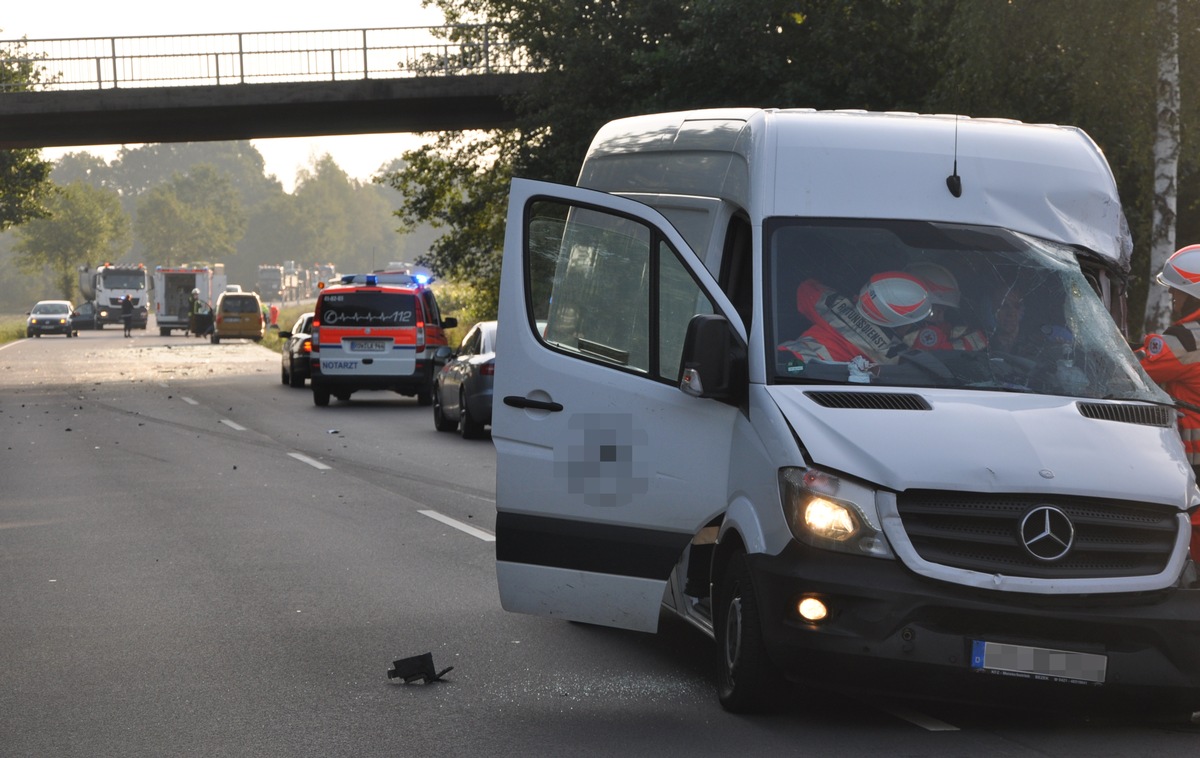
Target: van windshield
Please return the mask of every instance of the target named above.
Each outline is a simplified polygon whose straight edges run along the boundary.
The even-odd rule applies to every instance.
[[[322,296],[317,319],[321,325],[334,326],[364,327],[371,326],[411,327],[417,325],[417,308],[414,294],[382,291],[352,291],[343,293],[326,292]]]
[[[1073,248],[998,228],[910,221],[823,219],[773,219],[764,226],[768,341],[774,346],[774,381],[946,387],[1166,402],[1170,399],[1146,376],[1079,265]]]

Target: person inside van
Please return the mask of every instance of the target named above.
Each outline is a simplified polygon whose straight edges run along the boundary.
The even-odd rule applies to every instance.
[[[900,271],[887,271],[874,275],[864,284],[855,298],[848,297],[814,279],[807,279],[797,289],[796,309],[812,323],[798,338],[780,344],[778,349],[785,359],[801,361],[850,362],[860,359],[874,365],[896,362],[898,353],[907,348],[902,336],[934,313],[928,291],[919,277]]]
[[[931,315],[921,323],[920,328],[909,330],[903,337],[906,344],[915,350],[954,350],[975,351],[985,349],[989,343],[984,331],[959,322],[957,315],[961,304],[961,290],[955,275],[944,266],[930,262],[917,262],[905,267],[904,271],[919,278],[928,290],[932,311]]]

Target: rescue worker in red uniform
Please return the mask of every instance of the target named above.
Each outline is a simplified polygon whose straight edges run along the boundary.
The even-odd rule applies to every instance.
[[[1171,324],[1162,334],[1149,334],[1139,355],[1143,369],[1161,388],[1180,404],[1181,415],[1179,427],[1185,450],[1194,470],[1200,478],[1200,369],[1200,245],[1190,245],[1170,255],[1157,279],[1158,283],[1170,287],[1172,299]],[[1200,555],[1200,511],[1193,515],[1192,555]]]
[[[927,291],[918,277],[899,271],[890,271],[873,275],[862,288],[856,298],[848,297],[812,279],[806,280],[797,288],[796,308],[812,325],[797,338],[780,344],[778,350],[802,361],[850,362],[860,358],[871,364],[895,363],[897,353],[906,347],[896,330],[923,321],[933,312]]]
[[[906,267],[905,272],[920,278],[928,291],[933,314],[917,328],[905,334],[903,338],[907,345],[916,350],[954,350],[973,351],[985,349],[988,345],[986,335],[981,330],[953,322],[949,314],[950,309],[958,310],[961,303],[961,292],[956,278],[946,267],[930,262],[917,262]]]

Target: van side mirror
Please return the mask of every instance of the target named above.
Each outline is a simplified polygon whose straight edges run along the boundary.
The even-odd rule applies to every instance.
[[[742,390],[748,381],[746,351],[726,318],[720,315],[701,314],[693,317],[689,323],[685,338],[681,363],[680,389],[687,394],[698,397],[738,402]]]
[[[442,320],[441,325],[442,329],[449,329],[457,327],[458,323],[456,317],[447,317]]]

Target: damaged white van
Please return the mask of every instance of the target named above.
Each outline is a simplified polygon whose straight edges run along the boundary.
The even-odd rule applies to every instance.
[[[1187,713],[1200,710],[1200,598],[1189,548],[1191,514],[1200,504],[1169,399],[1143,373],[1119,330],[1131,242],[1110,169],[1096,145],[1078,128],[946,116],[795,110],[722,109],[637,117],[609,123],[595,136],[576,187],[513,180],[504,255],[492,431],[497,453],[497,574],[502,605],[512,611],[645,631],[656,631],[664,606],[716,639],[718,698],[733,712],[768,706],[780,680],[828,681],[949,696],[1117,697]]]

